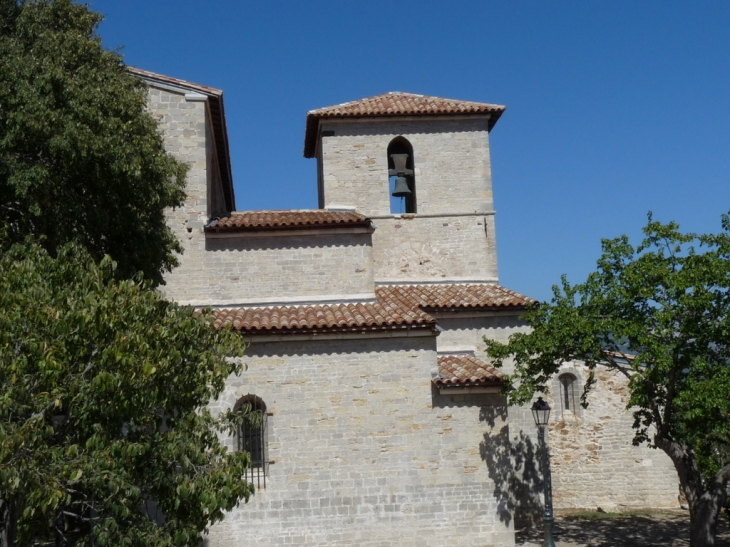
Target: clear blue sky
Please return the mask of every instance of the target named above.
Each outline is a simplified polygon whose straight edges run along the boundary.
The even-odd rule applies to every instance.
[[[730,211],[730,1],[691,2],[653,1],[630,2],[544,1],[362,1],[123,0],[95,0],[90,4],[107,17],[100,29],[106,48],[122,46],[126,64],[223,89],[226,109],[238,209],[316,208],[316,162],[301,157],[306,111],[390,91],[402,91],[508,105],[508,109],[490,135],[501,284],[542,300],[551,298],[550,288],[565,273],[572,282],[583,281],[600,254],[600,239],[625,234],[638,239],[649,209],[661,221],[676,220],[686,230],[705,232],[720,230],[720,214]]]

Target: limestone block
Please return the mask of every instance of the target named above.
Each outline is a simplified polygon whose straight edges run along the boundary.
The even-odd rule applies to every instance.
[[[321,546],[452,546],[514,545],[514,536],[507,491],[495,495],[495,490],[505,488],[503,462],[485,459],[487,439],[507,427],[504,398],[492,395],[442,397],[431,386],[431,372],[436,359],[435,337],[251,344],[244,359],[249,368],[238,377],[231,378],[217,410],[232,406],[239,397],[250,393],[262,398],[273,415],[269,417],[270,472],[266,486],[212,529],[207,542],[212,547],[239,545],[242,537],[258,546],[302,545]]]

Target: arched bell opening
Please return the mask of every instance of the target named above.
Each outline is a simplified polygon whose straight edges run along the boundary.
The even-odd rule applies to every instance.
[[[390,200],[390,214],[409,213],[416,213],[416,192],[413,148],[409,141],[400,135],[393,139],[388,146],[387,150]]]

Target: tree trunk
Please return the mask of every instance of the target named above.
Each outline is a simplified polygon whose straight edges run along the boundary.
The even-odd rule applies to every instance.
[[[707,491],[699,500],[693,511],[693,517],[691,521],[690,540],[690,547],[714,547],[716,543],[717,526],[719,514],[722,504],[717,495],[711,495]]]
[[[654,444],[668,455],[672,461],[677,472],[681,487],[684,493],[693,516],[695,512],[695,508],[704,492],[700,473],[697,467],[691,452],[679,444],[671,440],[657,436],[654,439]]]
[[[693,516],[691,527],[690,547],[714,547],[716,538],[718,520],[720,512],[728,496],[727,488],[730,481],[730,463],[717,473],[709,487],[698,500],[692,512]]]
[[[656,436],[655,445],[666,453],[673,462],[689,504],[691,516],[690,535],[690,547],[714,547],[716,543],[717,524],[720,511],[724,504],[728,494],[727,489],[730,478],[730,464],[723,467],[716,475],[706,491],[704,490],[701,475],[690,450],[671,440]]]
[[[4,499],[0,498],[0,547],[12,547],[15,542],[15,517],[12,505]]]

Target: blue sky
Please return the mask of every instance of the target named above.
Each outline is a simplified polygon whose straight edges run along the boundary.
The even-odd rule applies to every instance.
[[[459,2],[312,0],[305,2],[221,0],[96,0],[90,5],[107,16],[99,31],[107,48],[122,47],[126,64],[222,89],[224,93],[238,209],[316,208],[316,164],[301,157],[306,111],[394,90],[508,105],[507,110],[490,135],[497,228],[500,283],[544,301],[563,273],[577,283],[594,269],[602,238],[627,234],[636,240],[650,210],[658,221],[676,220],[686,230],[708,232],[720,230],[720,215],[730,210],[730,2],[617,1],[613,2],[463,1]]]

